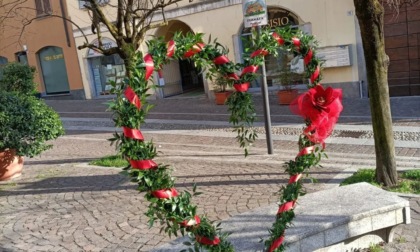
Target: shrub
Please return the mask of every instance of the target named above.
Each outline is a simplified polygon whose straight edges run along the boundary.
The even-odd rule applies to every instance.
[[[0,90],[10,92],[18,92],[22,94],[29,95],[36,93],[36,84],[34,81],[35,68],[15,62],[11,62],[2,67],[3,76],[0,82]]]
[[[0,151],[7,149],[16,149],[17,155],[33,157],[52,147],[52,145],[45,143],[64,134],[63,126],[58,114],[48,106],[44,102],[32,96],[28,96],[16,93],[4,92],[0,92]]]

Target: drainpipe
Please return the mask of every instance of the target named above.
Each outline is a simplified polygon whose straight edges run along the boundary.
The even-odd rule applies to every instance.
[[[69,33],[67,23],[66,17],[67,18],[65,10],[65,6],[63,2],[63,0],[60,0],[60,6],[61,12],[64,28],[65,33],[66,37],[66,40],[68,47],[71,47],[71,41],[70,43]]]

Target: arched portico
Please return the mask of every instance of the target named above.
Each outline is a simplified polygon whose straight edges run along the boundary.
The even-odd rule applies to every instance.
[[[180,94],[187,92],[198,90],[204,90],[203,83],[203,77],[199,70],[194,66],[194,63],[188,60],[173,60],[168,64],[163,66],[162,73],[163,73],[162,80],[158,81],[161,86],[159,97],[167,97]],[[166,42],[172,39],[172,38],[176,32],[180,32],[183,34],[194,31],[187,25],[183,22],[176,20],[169,21],[168,26],[161,27],[156,31],[155,36],[158,37],[163,37]]]

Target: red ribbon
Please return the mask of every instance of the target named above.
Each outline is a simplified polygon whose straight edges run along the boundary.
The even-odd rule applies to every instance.
[[[239,80],[240,79],[238,75],[234,73],[231,73],[226,76],[230,79]]]
[[[149,79],[152,74],[154,70],[154,64],[153,59],[151,54],[147,54],[144,58],[144,60],[146,67],[146,75],[145,77],[146,81]]]
[[[288,201],[290,202],[286,202],[281,205],[278,210],[277,214],[281,214],[281,213],[291,210],[294,206],[296,201]]]
[[[276,41],[277,41],[278,45],[284,45],[284,41],[285,42],[283,38],[281,38],[281,36],[275,32],[272,34],[272,35]]]
[[[313,54],[312,50],[310,48],[308,52],[304,58],[304,64],[307,65],[308,65],[311,60],[312,60]]]
[[[250,65],[252,66],[248,66],[244,68],[241,74],[242,75],[246,74],[247,73],[253,73],[257,72],[258,68],[258,66],[256,66]]]
[[[187,58],[188,58],[194,55],[195,54],[200,52],[204,46],[204,44],[202,43],[198,43],[194,45],[193,45],[191,49],[184,54],[184,57]]]
[[[129,102],[137,107],[137,109],[140,109],[141,105],[141,102],[139,98],[132,88],[129,86],[128,86],[125,91],[124,93]]]
[[[196,236],[196,241],[202,244],[207,245],[217,245],[221,242],[220,241],[219,237],[215,236],[213,240],[212,240],[206,237]]]
[[[320,70],[319,66],[317,66],[317,67],[310,77],[312,85],[313,84],[314,84],[316,80],[317,80],[319,76]]]
[[[123,133],[125,137],[134,139],[142,141],[144,140],[144,138],[140,130],[127,127],[123,127]]]
[[[216,57],[213,61],[215,65],[220,65],[225,64],[229,62],[229,59],[224,55]]]
[[[280,247],[284,240],[284,235],[281,236],[275,240],[274,240],[269,249],[269,252],[272,252],[279,247]]]
[[[158,72],[158,77],[161,78],[163,77],[163,73],[162,69],[159,69]]]
[[[170,40],[169,42],[168,40],[167,47],[167,52],[166,56],[169,58],[170,58],[174,55],[175,49],[175,42],[174,40]]]
[[[199,217],[199,216],[195,215],[193,219],[185,220],[180,223],[180,226],[184,227],[188,227],[192,226],[199,225],[201,221]]]
[[[166,189],[158,190],[151,192],[152,195],[157,198],[162,199],[167,199],[178,196],[178,193],[175,188],[169,188],[171,189]]]
[[[292,42],[297,49],[299,50],[301,45],[301,43],[299,39],[300,38],[294,37],[292,38]]]
[[[157,168],[159,166],[152,160],[129,160],[130,164],[134,169],[145,170]]]
[[[291,176],[289,180],[288,184],[296,183],[302,176],[302,174],[297,174],[292,176]]]
[[[248,81],[247,83],[235,84],[233,85],[234,89],[238,92],[244,92],[248,91],[250,83]]]
[[[297,155],[297,157],[304,156],[302,155],[307,155],[313,153],[315,150],[315,146],[308,146],[310,147],[306,147],[301,150]]]
[[[261,56],[259,55],[266,56],[268,53],[269,52],[265,49],[259,49],[255,51],[249,56],[252,58],[256,57],[257,56]]]

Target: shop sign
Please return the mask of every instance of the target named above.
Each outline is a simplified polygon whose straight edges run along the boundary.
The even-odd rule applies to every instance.
[[[250,27],[267,25],[267,9],[266,4],[264,0],[243,0],[243,4],[244,26],[246,28],[250,28]]]
[[[117,44],[112,40],[108,38],[102,38],[102,48],[106,50],[115,47],[117,47]],[[88,58],[92,57],[96,57],[101,56],[103,55],[98,51],[94,49],[89,49],[87,55]],[[93,45],[98,46],[99,46],[98,40],[96,38],[92,43]]]
[[[65,58],[63,56],[63,54],[57,54],[55,55],[49,55],[44,57],[45,62],[46,61],[49,61],[54,60],[61,59]]]

